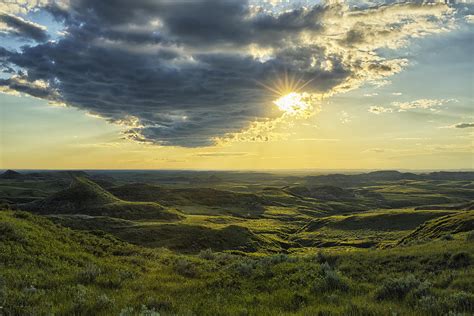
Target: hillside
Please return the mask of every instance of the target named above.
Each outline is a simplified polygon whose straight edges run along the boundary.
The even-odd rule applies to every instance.
[[[465,211],[449,215],[448,215],[428,221],[420,226],[414,231],[405,237],[401,239],[400,244],[407,243],[442,237],[448,235],[464,232],[474,231],[474,211]]]
[[[295,186],[287,188],[286,190],[295,195],[300,196],[309,197],[326,201],[337,201],[352,200],[356,198],[353,192],[334,186],[325,185],[327,186],[308,186],[310,187],[302,186]]]
[[[209,188],[168,188],[147,184],[129,184],[121,186],[113,187],[109,189],[114,195],[122,199],[130,201],[136,201],[157,202],[163,205],[176,207],[186,213],[193,213],[214,215],[217,214],[230,214],[243,217],[259,217],[264,211],[264,206],[267,202],[262,198],[254,194],[228,191]]]
[[[10,169],[8,170],[7,170],[1,174],[0,175],[0,179],[20,179],[24,176],[20,173]]]
[[[155,248],[164,247],[182,253],[197,253],[202,250],[211,249],[215,251],[232,250],[237,250],[247,252],[265,251],[273,247],[275,249],[279,245],[273,245],[268,241],[252,232],[247,228],[234,225],[230,225],[220,228],[215,228],[198,225],[192,225],[180,223],[176,224],[140,223],[106,217],[77,216],[58,215],[54,216],[49,216],[51,220],[64,226],[82,230],[93,231],[103,231],[109,233],[122,240],[135,244],[147,247]]]
[[[149,202],[132,202],[119,199],[92,181],[84,177],[74,177],[68,188],[55,193],[48,197],[30,203],[17,205],[19,208],[25,210],[41,214],[81,214],[97,216],[108,216],[127,219],[152,219],[175,220],[182,218],[177,212],[166,209],[157,203]]]
[[[55,314],[62,315],[154,315],[158,313],[165,315],[276,315],[385,315],[395,313],[399,315],[470,315],[474,310],[472,254],[474,250],[474,243],[459,239],[451,241],[439,240],[417,246],[397,247],[375,251],[361,250],[356,252],[338,251],[311,253],[289,256],[284,254],[247,256],[205,251],[196,256],[179,255],[160,249],[148,250],[119,241],[107,235],[97,235],[71,230],[54,224],[48,219],[23,212],[0,211],[0,300],[3,313],[7,315]]]

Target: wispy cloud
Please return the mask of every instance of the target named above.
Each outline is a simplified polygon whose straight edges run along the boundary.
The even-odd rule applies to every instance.
[[[405,111],[415,109],[431,109],[438,106],[441,106],[448,103],[455,102],[460,102],[456,99],[419,99],[417,100],[405,102],[393,102],[390,104],[394,107],[398,108],[399,111]]]
[[[352,121],[352,119],[350,115],[345,111],[341,111],[340,116],[340,120],[342,124],[346,124]]]
[[[379,94],[377,93],[367,93],[363,95],[366,97],[371,97],[376,96]]]
[[[304,141],[304,142],[308,141],[321,142],[337,142],[341,141],[341,139],[335,138],[299,138],[295,140],[298,141]]]
[[[389,113],[393,112],[393,109],[385,107],[379,106],[370,106],[368,111],[371,113],[378,115],[384,113]]]
[[[206,157],[234,157],[249,156],[253,156],[253,154],[246,152],[199,152],[194,154],[193,155],[193,156]]]
[[[401,112],[417,109],[436,111],[435,108],[449,103],[453,103],[460,102],[456,99],[419,99],[417,100],[402,102],[397,101],[391,102],[390,107],[378,106],[370,106],[368,110],[369,112],[374,114],[391,113],[396,111]]]
[[[451,125],[440,127],[443,128],[454,128],[459,129],[474,128],[474,122],[462,122]]]

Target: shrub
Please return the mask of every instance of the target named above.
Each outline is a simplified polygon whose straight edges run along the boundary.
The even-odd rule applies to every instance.
[[[105,276],[101,278],[100,279],[100,283],[98,279],[99,284],[105,287],[117,289],[121,287],[125,281],[132,279],[135,275],[135,273],[131,271],[127,270],[113,270],[111,271],[104,271],[101,275]]]
[[[0,222],[0,241],[10,241],[22,243],[25,243],[26,241],[22,235],[18,230],[12,223],[6,222]]]
[[[315,261],[319,263],[328,263],[332,265],[335,265],[337,258],[335,255],[332,255],[319,251],[314,258]]]
[[[379,316],[380,314],[371,310],[369,306],[361,305],[351,302],[348,306],[344,308],[343,316],[344,315],[350,315],[357,316],[355,315],[368,316]],[[391,315],[397,315],[397,313],[392,312]]]
[[[422,283],[411,274],[401,278],[392,278],[385,281],[382,286],[378,288],[374,297],[378,300],[396,299],[398,300],[402,299],[412,290],[418,287]]]
[[[215,258],[215,256],[211,249],[208,249],[200,251],[199,256],[201,258],[207,260],[214,260]]]
[[[183,276],[188,277],[194,277],[197,275],[197,271],[194,263],[186,259],[180,259],[176,261],[174,268],[177,273]]]
[[[432,285],[431,283],[427,281],[423,281],[415,288],[411,291],[407,297],[413,304],[415,304],[421,300],[427,297],[433,297],[432,294],[432,290],[431,292]]]
[[[298,293],[294,293],[291,298],[290,301],[290,305],[289,303],[288,309],[292,311],[296,311],[303,307],[307,304],[307,298],[304,296]]]
[[[100,274],[101,273],[101,269],[97,266],[95,264],[89,263],[79,272],[78,277],[78,282],[84,284],[89,284],[94,282]]]
[[[449,262],[449,266],[452,268],[461,268],[469,266],[471,261],[470,254],[464,251],[462,251],[454,254],[450,257]]]
[[[434,311],[438,309],[439,301],[437,298],[431,295],[426,295],[428,296],[424,296],[419,299],[416,306],[422,310],[429,311]]]
[[[160,313],[153,309],[149,309],[144,305],[143,304],[140,310],[136,310],[132,307],[127,307],[121,310],[119,314],[119,316],[160,316]]]
[[[216,262],[220,265],[226,265],[230,262],[235,258],[238,257],[234,255],[229,253],[224,252],[220,252],[218,253],[214,253],[215,259]]]
[[[152,297],[154,298],[148,298],[144,301],[146,302],[145,306],[150,310],[152,310],[168,312],[172,311],[173,307],[171,302],[166,300],[162,300]]]
[[[470,311],[474,310],[474,295],[470,293],[467,293],[462,291],[460,292],[456,292],[449,296],[445,299],[445,304],[447,307],[448,305],[450,309],[457,311]]]
[[[77,285],[79,286],[76,286],[73,292],[72,302],[73,304],[73,308],[74,314],[83,314],[87,309],[87,305],[89,293],[87,288],[86,287],[82,285]]]
[[[115,301],[107,296],[106,294],[101,294],[97,299],[96,304],[95,306],[97,310],[102,310],[111,308],[114,304]]]
[[[451,234],[447,234],[440,237],[442,238],[440,239],[448,241],[454,240],[454,238]]]
[[[255,265],[253,261],[249,260],[245,260],[243,261],[239,261],[235,263],[234,267],[233,267],[235,272],[239,274],[240,276],[247,277],[251,276],[255,267]]]
[[[7,292],[6,287],[6,285],[4,279],[0,277],[0,309],[1,311],[1,307],[5,305],[6,301]]]
[[[331,266],[327,263],[322,264],[320,268],[320,274],[313,285],[312,290],[314,292],[327,292],[339,290],[340,291],[348,291],[349,287],[348,283],[337,271],[333,270]]]
[[[289,260],[289,256],[286,254],[275,254],[277,255],[273,255],[265,257],[264,257],[262,261],[266,263],[271,265],[275,265],[281,263],[290,261]]]
[[[474,241],[474,230],[469,232],[468,233],[466,237],[466,240],[469,241]]]

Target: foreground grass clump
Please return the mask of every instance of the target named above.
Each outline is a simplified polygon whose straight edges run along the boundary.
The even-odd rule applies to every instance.
[[[73,315],[336,315],[468,315],[474,313],[474,270],[472,265],[473,243],[467,240],[467,232],[450,240],[437,239],[420,245],[400,246],[382,250],[330,251],[302,255],[284,254],[255,254],[216,252],[205,250],[196,255],[180,255],[164,249],[147,249],[125,243],[105,234],[97,235],[71,230],[55,224],[45,218],[24,212],[0,211],[0,315],[37,315],[50,314]]]

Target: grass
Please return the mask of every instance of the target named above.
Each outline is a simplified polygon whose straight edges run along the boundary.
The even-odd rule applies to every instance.
[[[68,188],[57,192],[45,198],[29,203],[19,205],[19,208],[41,214],[82,214],[94,216],[111,216],[126,219],[178,220],[184,218],[181,214],[171,209],[167,209],[155,202],[137,202],[125,201],[118,198],[92,181],[84,177],[80,177],[76,176]]]
[[[405,315],[432,315],[452,313],[470,313],[474,311],[474,270],[472,266],[473,243],[461,235],[450,241],[438,240],[423,244],[373,251],[369,250],[316,252],[298,255],[270,255],[256,254],[252,256],[209,251],[195,256],[180,255],[161,249],[146,249],[121,242],[107,235],[98,236],[57,226],[47,219],[24,212],[4,211],[0,214],[1,233],[0,252],[0,300],[3,312],[7,314],[73,314],[80,315],[101,314],[134,315],[156,311],[163,315],[173,314],[226,315],[309,315],[321,314],[342,315],[384,315],[394,313]]]
[[[474,211],[463,211],[461,212],[437,218],[420,225],[417,229],[401,240],[401,243],[407,243],[442,237],[449,233],[469,232],[474,230]]]
[[[9,196],[1,202],[10,209],[18,208],[12,201],[33,200],[31,211],[42,216],[14,210],[0,211],[0,315],[158,315],[333,315],[469,315],[474,313],[474,250],[472,198],[473,191],[471,178],[450,180],[447,174],[421,176],[391,172],[356,175],[317,176],[313,177],[263,174],[167,172],[159,173],[125,171],[92,176],[82,173],[51,175],[34,181],[27,177],[20,179],[0,179],[0,197]],[[75,179],[70,187],[67,180],[71,175]],[[90,179],[99,179],[100,186]]]

